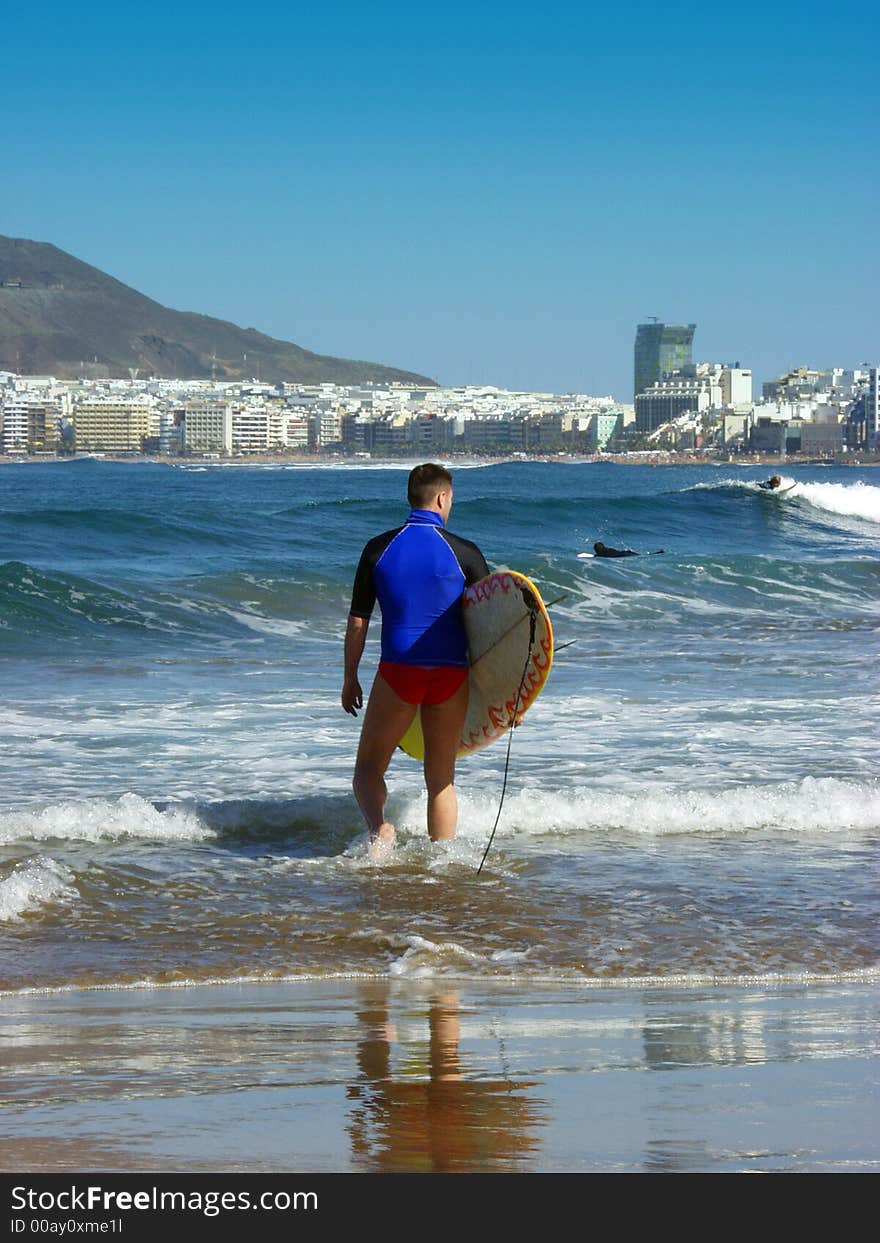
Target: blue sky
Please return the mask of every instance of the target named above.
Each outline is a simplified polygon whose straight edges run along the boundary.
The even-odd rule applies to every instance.
[[[47,4],[6,17],[2,107],[0,232],[52,242],[168,305],[222,317],[323,352],[399,365],[447,382],[606,393],[631,401],[634,325],[647,316],[696,322],[695,357],[752,365],[757,383],[791,364],[851,366],[878,359],[878,76],[874,20],[865,3],[746,3],[721,11],[699,3],[591,7],[566,3],[323,4],[171,5],[160,0],[149,6]]]

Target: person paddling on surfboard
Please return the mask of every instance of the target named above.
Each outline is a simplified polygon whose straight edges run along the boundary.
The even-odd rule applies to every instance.
[[[452,476],[443,466],[429,463],[414,467],[409,476],[407,493],[411,511],[404,525],[372,538],[364,547],[355,576],[344,650],[345,669],[340,704],[353,717],[364,704],[358,670],[374,605],[378,598],[382,614],[381,658],[365,712],[353,779],[353,791],[369,828],[372,849],[391,846],[395,829],[385,818],[386,786],[384,777],[392,755],[420,708],[425,750],[424,775],[428,798],[427,829],[433,841],[454,838],[457,821],[457,800],[454,784],[455,758],[468,705],[468,651],[461,606],[464,589],[490,573],[478,546],[445,530],[453,499]]]
[[[627,557],[639,555],[635,550],[628,549],[622,550],[606,547],[602,541],[598,541],[594,543],[594,553],[596,557]],[[664,553],[665,549],[660,549],[649,555],[655,555]]]
[[[776,475],[770,477],[767,481],[759,482],[758,487],[763,490],[773,491],[777,489],[781,486],[782,480],[780,476]]]

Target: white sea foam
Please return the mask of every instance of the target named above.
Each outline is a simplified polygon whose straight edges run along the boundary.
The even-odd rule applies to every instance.
[[[422,886],[441,883],[443,876],[459,871],[473,872],[478,866],[485,846],[476,835],[459,833],[453,840],[433,842],[426,836],[424,804],[418,795],[399,794],[393,805],[392,815],[398,831],[393,850],[376,855],[370,852],[368,833],[360,833],[351,841],[343,852],[333,858],[330,865],[337,868],[374,869],[393,874],[402,869],[410,875],[416,870],[417,878],[412,881]],[[298,859],[292,862],[284,861],[279,867],[310,867],[324,870],[328,865],[328,859],[321,857],[313,859]]]
[[[807,778],[800,781],[766,785],[746,785],[718,791],[650,788],[631,794],[597,788],[576,790],[563,794],[544,789],[526,789],[505,799],[499,834],[514,833],[532,836],[623,831],[649,836],[686,833],[733,833],[759,829],[796,833],[871,832],[880,829],[880,782],[853,782],[832,778]],[[465,794],[461,796],[460,833],[463,838],[487,838],[497,811],[497,799]],[[407,808],[405,820],[414,824],[418,822],[418,808]]]
[[[880,487],[859,482],[852,484],[824,483],[799,483],[790,495],[826,512],[843,516],[860,518],[880,525]]]
[[[49,857],[40,856],[17,865],[11,874],[0,882],[0,921],[15,920],[36,907],[61,900],[68,900],[76,896],[73,874],[61,864]]]
[[[252,631],[263,633],[283,636],[289,638],[301,636],[312,637],[314,626],[309,620],[294,620],[266,617],[254,612],[245,610],[223,609],[218,611],[224,612],[241,625]]]
[[[176,841],[211,839],[216,834],[202,823],[195,812],[187,808],[170,807],[162,811],[138,795],[127,793],[116,799],[92,799],[60,802],[40,808],[0,813],[0,844],[23,840],[51,840],[94,841],[133,838]]]
[[[800,970],[732,973],[694,972],[674,972],[664,976],[654,973],[596,977],[574,969],[538,970],[500,975],[488,982],[484,971],[463,968],[438,972],[446,979],[455,979],[482,987],[490,984],[493,989],[520,985],[526,981],[531,989],[537,985],[555,986],[566,992],[570,990],[622,991],[645,988],[683,990],[725,987],[773,989],[807,984],[833,988],[849,985],[874,987],[880,980],[880,968],[872,967],[833,971]],[[0,998],[29,1000],[36,997],[67,996],[91,993],[170,992],[193,989],[232,988],[240,1001],[242,987],[248,985],[276,987],[282,985],[305,986],[315,983],[387,980],[393,973],[382,970],[326,970],[291,973],[269,971],[206,977],[189,976],[174,980],[158,980],[149,976],[137,979],[0,989]],[[393,977],[407,987],[411,978],[431,978],[429,971],[419,977],[407,977],[405,971]]]
[[[405,939],[409,946],[401,956],[390,963],[389,974],[393,977],[405,976],[411,978],[436,975],[443,966],[454,968],[486,962],[484,957],[454,942],[433,942],[419,935],[409,935]]]

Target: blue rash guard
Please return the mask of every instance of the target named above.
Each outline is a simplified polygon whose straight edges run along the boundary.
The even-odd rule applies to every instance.
[[[362,552],[355,578],[350,614],[369,619],[377,597],[382,611],[382,659],[393,663],[435,667],[440,666],[467,667],[467,642],[461,614],[461,601],[464,588],[490,573],[478,546],[446,531],[439,513],[414,508],[403,526],[384,533],[369,541]]]

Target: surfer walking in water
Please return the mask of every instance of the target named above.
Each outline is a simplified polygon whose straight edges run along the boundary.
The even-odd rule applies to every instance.
[[[385,774],[393,753],[420,709],[425,752],[424,777],[428,797],[427,830],[433,841],[454,838],[457,821],[457,799],[454,784],[455,759],[468,704],[468,651],[461,606],[464,589],[490,573],[478,546],[445,530],[454,495],[451,473],[438,464],[428,463],[415,467],[409,475],[407,495],[411,510],[405,524],[370,539],[363,549],[355,576],[345,640],[342,708],[354,717],[363,706],[363,692],[357,675],[376,599],[382,612],[381,658],[364,716],[353,779],[353,791],[369,828],[372,848],[389,848],[395,837],[394,826],[385,819],[386,787]]]

